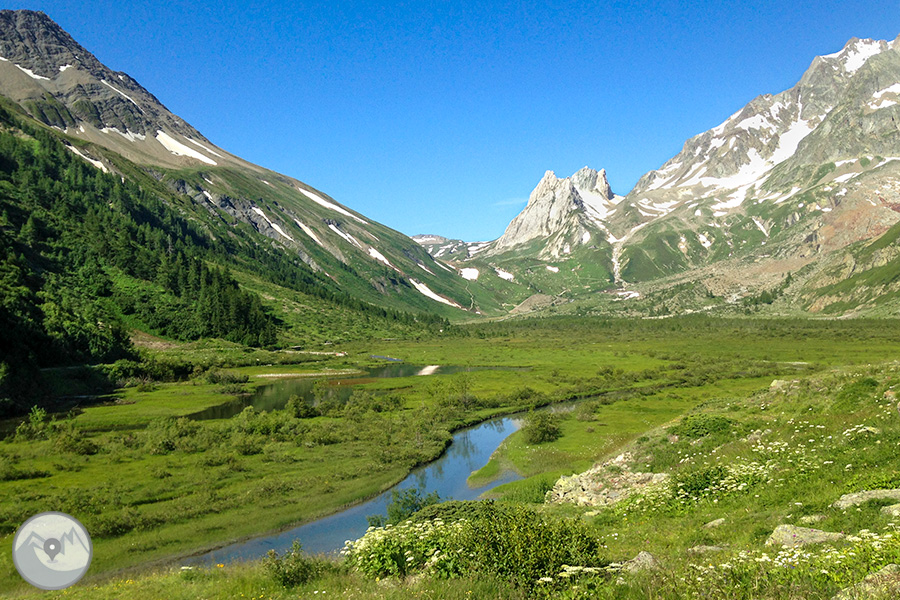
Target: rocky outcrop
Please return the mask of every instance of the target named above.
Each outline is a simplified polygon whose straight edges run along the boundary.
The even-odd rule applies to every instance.
[[[842,495],[840,499],[833,504],[834,508],[845,509],[859,505],[872,500],[882,500],[886,499],[900,501],[900,489],[884,489],[880,490],[871,490]]]
[[[766,545],[775,545],[785,547],[791,547],[830,542],[836,542],[844,539],[846,537],[843,533],[830,532],[809,528],[799,527],[787,524],[782,524],[777,527],[766,541]]]
[[[581,506],[610,506],[649,486],[665,485],[670,475],[663,473],[654,473],[632,472],[629,466],[633,458],[628,452],[610,461],[595,466],[583,473],[570,476],[562,476],[545,496],[545,501],[551,503],[569,503]]]
[[[484,251],[485,255],[501,253],[535,240],[542,240],[541,248],[538,253],[541,258],[559,257],[569,253],[579,245],[594,243],[608,236],[602,221],[618,202],[607,180],[605,170],[596,171],[585,166],[571,177],[560,179],[551,171],[547,171],[531,194],[527,205],[523,211],[513,219],[502,236],[494,242]]]

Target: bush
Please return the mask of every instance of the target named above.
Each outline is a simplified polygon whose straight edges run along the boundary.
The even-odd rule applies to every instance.
[[[715,465],[716,466],[705,467],[692,471],[677,474],[672,480],[671,487],[673,496],[678,497],[690,497],[697,498],[706,495],[710,489],[722,482],[729,474],[728,470],[725,466]]]
[[[287,412],[295,418],[301,419],[312,418],[320,415],[315,407],[311,405],[298,395],[295,394],[290,396],[286,406]]]
[[[469,518],[451,523],[438,519],[370,529],[363,538],[348,544],[344,551],[351,565],[368,577],[405,576],[417,570],[429,569],[440,576],[449,577],[485,574],[510,581],[527,589],[532,589],[541,577],[554,576],[561,570],[563,565],[602,566],[607,563],[599,556],[600,542],[591,534],[587,525],[579,520],[548,518],[535,511],[515,506],[502,506],[491,501],[463,507]]]
[[[559,417],[547,411],[530,411],[521,430],[527,444],[537,444],[554,441],[560,437],[562,433],[559,423]]]
[[[369,525],[379,527],[388,524],[397,524],[406,520],[424,508],[439,503],[441,499],[435,490],[424,497],[417,488],[409,488],[401,491],[393,490],[391,502],[387,506],[387,518],[380,515],[372,515],[367,517]]]
[[[232,372],[219,370],[211,370],[206,374],[207,381],[212,384],[221,385],[244,384],[249,381],[249,376],[245,374],[240,374]]]
[[[57,451],[77,454],[80,455],[92,455],[98,453],[98,447],[92,441],[88,439],[69,422],[59,428],[54,440],[54,446]]]
[[[33,406],[29,414],[28,420],[19,424],[16,429],[15,438],[19,440],[29,440],[46,439],[50,431],[51,425],[48,419],[46,410],[37,406]]]
[[[304,584],[317,578],[323,570],[324,564],[301,552],[302,546],[298,540],[294,540],[290,550],[285,555],[281,556],[274,550],[270,550],[263,560],[263,564],[266,571],[276,582],[285,587],[293,587]]]
[[[727,432],[732,428],[732,422],[730,419],[717,415],[698,414],[700,415],[689,415],[683,418],[680,423],[668,429],[669,433],[683,437],[695,439],[707,436],[713,433]]]

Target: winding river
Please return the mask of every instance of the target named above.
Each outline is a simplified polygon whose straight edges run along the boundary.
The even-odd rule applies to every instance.
[[[452,442],[443,455],[427,465],[417,468],[398,484],[374,498],[331,515],[282,532],[258,537],[230,545],[208,553],[194,557],[188,562],[196,564],[213,564],[262,558],[271,548],[281,553],[288,550],[295,539],[300,541],[305,551],[312,553],[335,553],[343,547],[345,541],[362,537],[368,528],[367,516],[377,514],[384,515],[393,490],[417,488],[424,494],[436,491],[443,500],[473,500],[494,487],[521,478],[513,472],[506,472],[483,487],[469,488],[467,479],[471,473],[485,465],[502,441],[521,426],[520,417],[509,416],[492,419],[475,426],[458,431],[453,435]],[[259,389],[253,397],[239,406],[216,407],[193,418],[228,418],[248,405],[268,410],[284,406],[290,394],[299,393],[305,395],[311,393],[313,382],[301,380],[286,380]],[[349,396],[351,385],[381,377],[394,377],[454,372],[467,369],[459,367],[415,367],[408,365],[391,365],[377,372],[372,372],[355,379],[341,380]]]

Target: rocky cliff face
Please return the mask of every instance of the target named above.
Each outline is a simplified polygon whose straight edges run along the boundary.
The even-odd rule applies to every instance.
[[[214,146],[199,132],[167,109],[149,92],[127,74],[109,69],[46,15],[41,12],[0,10],[0,93],[18,103],[34,117],[48,125],[64,130],[71,135],[109,147],[136,161],[164,166],[182,166],[195,163],[211,165],[235,160],[224,151]]]
[[[540,256],[556,258],[572,252],[573,248],[607,238],[606,220],[615,212],[615,208],[621,198],[614,195],[606,178],[605,170],[596,171],[585,166],[571,177],[560,179],[552,171],[548,171],[531,194],[527,205],[523,211],[513,219],[503,235],[484,250],[486,256],[506,252],[535,240],[546,240],[540,251]]]

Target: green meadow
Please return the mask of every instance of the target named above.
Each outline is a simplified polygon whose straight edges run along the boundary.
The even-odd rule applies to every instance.
[[[581,597],[644,597],[648,589],[659,589],[661,598],[691,597],[700,588],[687,548],[704,543],[728,548],[714,560],[734,563],[733,554],[763,552],[762,542],[777,524],[821,512],[823,529],[852,532],[889,527],[875,505],[845,515],[828,507],[842,493],[875,486],[898,469],[895,434],[900,429],[882,399],[895,380],[893,361],[900,355],[900,329],[886,321],[776,321],[687,317],[657,320],[545,319],[458,326],[429,338],[358,341],[323,347],[324,354],[249,350],[228,343],[148,344],[147,357],[188,366],[181,381],[125,380],[108,395],[68,413],[47,416],[36,411],[0,443],[0,593],[16,597],[36,594],[16,576],[11,557],[12,534],[28,516],[46,510],[62,510],[78,517],[92,533],[95,559],[85,580],[58,596],[93,598],[219,597],[292,598],[352,590],[355,597]],[[470,476],[470,484],[482,484],[511,469],[524,478],[491,491],[503,520],[545,523],[534,535],[554,549],[553,532],[571,522],[588,545],[564,560],[589,559],[591,570],[560,578],[557,550],[546,550],[545,586],[488,561],[445,566],[439,559],[398,575],[374,570],[358,555],[341,560],[307,558],[181,570],[184,557],[255,535],[288,528],[374,495],[442,453],[453,431],[496,415],[520,413],[552,405],[558,438],[531,444],[521,430],[506,439],[487,464]],[[711,468],[754,463],[740,492],[694,490],[696,496],[673,496],[667,488],[625,505],[602,509],[544,503],[544,496],[559,476],[582,472],[627,450],[635,457],[635,469],[691,479],[701,472],[729,483],[727,470]],[[186,416],[228,402],[274,381],[276,377],[312,377],[317,381],[314,411],[295,405],[269,412],[246,410],[233,418],[196,421]],[[349,402],[336,401],[327,377],[384,364],[371,356],[389,356],[414,365],[455,365],[481,368],[452,374],[369,380],[356,386]],[[753,571],[759,587],[737,587],[736,597],[812,597],[839,589],[844,579],[783,579],[779,573]],[[665,565],[665,572],[637,574],[616,586],[617,575],[601,568],[630,558],[647,549]],[[674,435],[669,431],[688,415],[720,415],[728,425],[720,431]],[[463,530],[450,535],[436,526],[430,556],[462,543],[474,557],[482,551]],[[879,431],[847,444],[845,431],[861,424]],[[481,527],[483,508],[466,507],[468,527]],[[746,441],[755,430],[770,430],[761,449]],[[730,521],[726,529],[704,530],[702,524],[724,516]],[[480,538],[517,545],[501,532],[486,532]],[[841,577],[859,580],[868,564],[860,563]],[[769,390],[774,379],[791,382],[786,392]],[[801,421],[810,432],[795,455]],[[713,568],[722,591],[733,584]],[[746,558],[743,568],[763,564]]]

